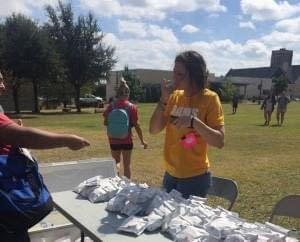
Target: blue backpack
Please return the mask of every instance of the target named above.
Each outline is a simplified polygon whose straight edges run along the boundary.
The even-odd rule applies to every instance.
[[[0,155],[0,226],[4,228],[8,231],[13,231],[26,230],[38,222],[51,212],[53,208],[52,198],[48,190],[43,181],[42,177],[38,171],[38,166],[36,161],[31,157],[29,157],[22,153],[10,155]]]
[[[130,123],[129,110],[130,105],[128,105],[122,108],[116,108],[115,103],[113,103],[112,106],[112,111],[108,114],[107,121],[107,131],[108,135],[110,138],[123,139],[127,137],[129,133],[130,127]]]

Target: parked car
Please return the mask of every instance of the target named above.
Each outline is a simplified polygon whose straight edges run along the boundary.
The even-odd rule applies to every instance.
[[[102,98],[91,94],[87,94],[85,95],[83,96],[85,97],[81,97],[79,101],[80,101],[80,105],[83,107],[102,107],[104,106],[104,102]]]
[[[56,109],[63,103],[57,98],[50,98],[40,97],[38,98],[39,106],[40,110],[45,109]]]

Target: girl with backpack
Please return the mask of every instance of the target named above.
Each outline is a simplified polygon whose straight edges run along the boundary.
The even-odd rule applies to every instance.
[[[104,117],[104,123],[107,127],[107,133],[111,150],[111,155],[115,160],[117,165],[118,171],[120,166],[121,156],[122,156],[124,171],[124,176],[130,179],[131,177],[131,171],[130,167],[131,161],[131,155],[133,147],[133,142],[131,128],[134,127],[142,144],[145,150],[147,148],[147,144],[144,140],[142,131],[140,125],[138,121],[138,113],[137,106],[128,101],[130,94],[130,90],[125,80],[122,77],[116,96],[116,100],[109,104],[103,115]]]

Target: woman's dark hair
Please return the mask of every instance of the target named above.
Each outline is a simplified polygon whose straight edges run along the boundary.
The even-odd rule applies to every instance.
[[[202,55],[195,51],[184,51],[176,56],[175,61],[175,62],[179,62],[183,64],[185,67],[189,75],[190,79],[196,83],[199,88],[204,89],[207,85],[208,72],[206,67],[206,63]]]

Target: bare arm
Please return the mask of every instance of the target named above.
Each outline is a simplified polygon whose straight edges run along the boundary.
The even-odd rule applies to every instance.
[[[156,134],[163,130],[165,127],[167,122],[167,118],[164,114],[165,109],[169,98],[171,94],[175,89],[175,86],[170,86],[168,80],[164,79],[161,83],[161,92],[162,94],[160,100],[157,105],[154,111],[150,120],[150,124],[149,129],[150,134]]]
[[[147,148],[147,144],[144,140],[142,130],[139,124],[140,123],[138,123],[134,126],[140,140],[142,145],[144,146],[144,150],[145,149]]]
[[[223,125],[222,125],[215,127],[210,127],[203,122],[198,118],[194,116],[193,126],[194,128],[202,137],[209,145],[219,148],[223,148],[224,144],[225,129]],[[186,127],[190,127],[191,123],[191,117],[189,116],[182,116],[175,120],[174,123],[178,129]]]
[[[207,125],[197,118],[194,118],[194,125],[193,125],[196,130],[203,138],[209,145],[219,148],[223,148],[224,146],[225,128],[223,125],[212,128]]]
[[[75,135],[67,134],[59,134],[41,130],[39,129],[26,127],[15,124],[11,124],[7,126],[0,129],[0,138],[3,142],[3,143],[18,147],[30,148],[35,149],[48,149],[62,147],[67,147],[73,150],[77,150],[89,145],[89,142],[83,138]]]
[[[154,111],[150,120],[150,124],[149,129],[150,134],[156,134],[163,130],[165,127],[167,122],[167,118],[164,114],[165,105],[160,102],[159,102],[156,107]]]

